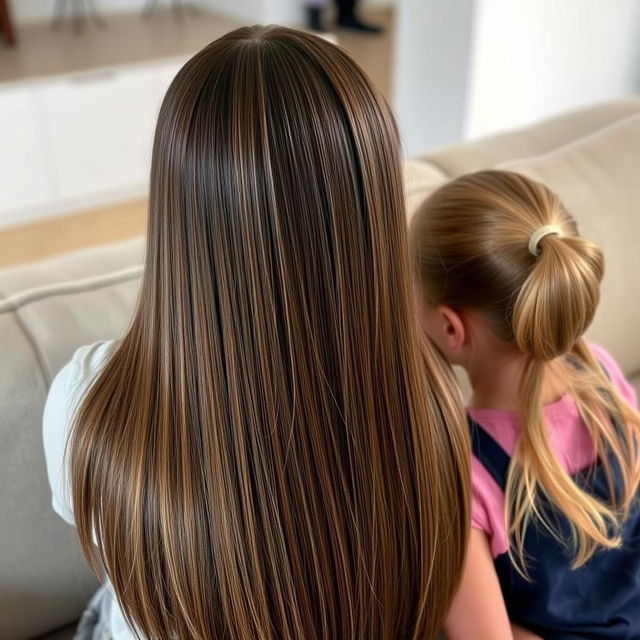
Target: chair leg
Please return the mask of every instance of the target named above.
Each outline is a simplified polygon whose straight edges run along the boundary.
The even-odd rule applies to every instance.
[[[53,29],[57,29],[61,24],[66,11],[67,4],[67,0],[56,0],[53,13],[51,25]]]
[[[155,9],[157,4],[157,0],[146,0],[142,10],[142,16],[146,18],[147,17],[151,14],[151,12]]]
[[[14,28],[9,10],[8,0],[0,0],[0,30],[9,46],[14,46],[16,43],[16,37]]]
[[[72,18],[73,26],[74,31],[76,35],[80,35],[83,32],[86,25],[86,17],[83,5],[82,0],[72,0],[73,12]]]
[[[196,16],[200,15],[200,8],[195,2],[190,0],[186,0],[185,5],[186,3],[187,10],[193,15],[191,16]]]
[[[190,0],[171,0],[170,5],[175,17],[181,19],[186,13],[190,13],[195,16],[200,15],[200,8]],[[158,0],[146,0],[142,10],[142,17],[146,18],[157,8]]]
[[[88,22],[92,22],[99,27],[105,27],[106,25],[103,19],[99,14],[94,0],[55,0],[54,8],[51,25],[53,29],[59,28],[63,21],[68,17],[72,24],[74,32],[79,36],[84,30]]]
[[[200,12],[199,7],[190,0],[174,0],[172,1],[174,12],[181,17],[185,14],[190,12],[192,16],[198,16]]]
[[[88,13],[90,17],[97,26],[102,27],[106,27],[105,22],[98,12],[94,0],[86,0],[88,9]]]

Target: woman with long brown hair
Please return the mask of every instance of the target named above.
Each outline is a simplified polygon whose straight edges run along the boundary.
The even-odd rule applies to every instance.
[[[114,593],[110,611],[95,624],[115,638],[136,632],[142,637],[211,640],[340,640],[433,638],[447,609],[462,565],[467,527],[467,455],[463,419],[447,365],[418,338],[412,309],[397,130],[387,105],[360,69],[338,48],[318,38],[288,29],[255,27],[236,30],[206,47],[186,64],[170,86],[160,112],[153,150],[146,263],[138,308],[125,338],[81,348],[55,380],[45,414],[45,442],[56,510],[75,526],[90,566],[107,577],[100,607]]]

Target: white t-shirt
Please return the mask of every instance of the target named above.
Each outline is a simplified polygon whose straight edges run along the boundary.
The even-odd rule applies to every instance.
[[[71,360],[56,376],[51,385],[45,406],[43,418],[43,440],[48,478],[52,493],[52,507],[69,524],[74,525],[74,520],[69,481],[65,458],[66,445],[73,417],[79,402],[90,385],[118,344],[115,340],[99,342],[77,349]],[[107,629],[112,640],[135,640],[135,635],[128,626],[113,594],[110,583],[106,581],[92,604],[99,612],[101,618],[99,625]]]

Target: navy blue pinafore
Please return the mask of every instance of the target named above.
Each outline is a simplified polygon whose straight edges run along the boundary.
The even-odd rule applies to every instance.
[[[640,639],[640,510],[636,502],[622,530],[623,545],[618,549],[597,551],[586,564],[575,570],[571,567],[573,556],[571,545],[560,542],[539,523],[532,521],[525,534],[524,549],[528,559],[529,582],[516,571],[506,552],[496,557],[494,561],[510,620],[547,640],[608,639]],[[510,457],[482,426],[469,417],[473,453],[504,492]],[[603,466],[597,464],[572,476],[577,484],[605,501],[610,500]],[[564,541],[570,541],[570,529],[567,519],[540,494],[539,506],[561,534]]]

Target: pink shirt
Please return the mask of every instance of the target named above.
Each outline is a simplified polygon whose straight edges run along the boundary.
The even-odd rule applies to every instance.
[[[596,453],[586,427],[578,412],[574,399],[570,394],[565,394],[560,400],[543,408],[550,444],[563,467],[570,475],[590,465],[595,461]],[[474,455],[471,464],[472,505],[471,522],[472,527],[482,530],[488,535],[493,556],[497,556],[507,551],[508,547],[504,517],[504,494],[489,473]],[[518,432],[518,413],[513,411],[470,409],[470,415],[511,457],[515,448]],[[636,407],[636,394],[611,355],[600,346],[590,345],[593,353],[607,371],[613,384],[632,406]]]

